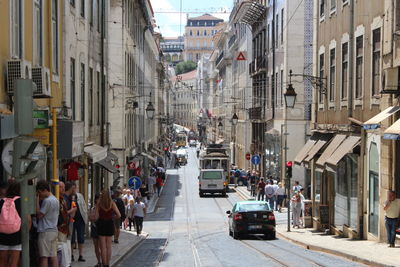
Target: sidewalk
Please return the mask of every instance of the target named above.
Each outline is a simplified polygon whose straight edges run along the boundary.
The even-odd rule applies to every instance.
[[[400,266],[400,245],[393,249],[394,248],[388,248],[387,244],[373,241],[363,240],[354,240],[347,238],[343,238],[333,235],[326,235],[323,233],[310,228],[296,229],[291,229],[291,232],[287,232],[287,223],[282,224],[278,224],[276,228],[278,237],[283,238],[309,249],[328,253],[346,258],[353,261],[375,266]],[[244,199],[252,199],[248,190],[244,187],[237,187],[236,192]],[[286,217],[286,210],[280,214]]]
[[[147,214],[150,214],[154,212],[158,202],[159,198],[159,197],[156,192],[155,192],[150,200],[148,201],[147,206]],[[167,170],[166,169],[164,184],[165,185],[161,187],[160,195],[162,194],[164,187],[167,182],[168,178]]]
[[[110,266],[115,266],[125,255],[131,251],[137,246],[138,246],[141,241],[145,240],[148,234],[143,232],[140,236],[137,236],[136,233],[122,230],[120,235],[118,244],[112,243],[112,255],[111,259]],[[72,262],[72,267],[81,267],[94,266],[98,263],[95,255],[93,243],[91,238],[85,240],[84,249],[83,255],[86,261],[84,262],[77,262],[78,256],[78,249],[74,249],[73,252],[76,261]]]

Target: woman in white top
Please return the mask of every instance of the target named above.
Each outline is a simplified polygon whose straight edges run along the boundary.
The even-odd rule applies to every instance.
[[[278,187],[275,193],[276,193],[277,198],[278,210],[280,213],[281,211],[281,207],[282,209],[283,202],[286,196],[285,195],[285,187],[284,189],[281,182],[279,182],[278,185]]]

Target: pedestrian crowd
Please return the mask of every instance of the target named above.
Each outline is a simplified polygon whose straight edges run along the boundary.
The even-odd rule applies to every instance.
[[[109,267],[112,251],[112,242],[119,243],[120,229],[132,231],[132,227],[139,236],[143,228],[143,220],[146,215],[147,209],[146,204],[153,194],[159,195],[165,179],[165,172],[161,167],[151,170],[150,178],[137,190],[132,190],[125,185],[123,189],[118,188],[113,191],[106,189],[94,196],[94,205],[88,210],[87,203],[74,181],[59,182],[59,199],[53,195],[50,183],[44,180],[37,180],[36,185],[36,199],[34,212],[28,216],[29,237],[30,266],[70,267],[73,261],[86,262],[84,251],[86,229],[90,228],[90,236],[93,240],[94,252],[98,262],[96,266]],[[15,267],[19,266],[20,262],[22,246],[21,237],[21,228],[22,224],[21,213],[20,183],[11,178],[8,182],[0,181],[0,266]]]

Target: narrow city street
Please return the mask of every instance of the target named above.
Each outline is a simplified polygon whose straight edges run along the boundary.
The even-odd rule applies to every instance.
[[[295,245],[285,240],[279,239],[269,241],[256,237],[247,237],[241,240],[235,240],[228,235],[227,217],[225,212],[230,209],[235,202],[241,200],[238,194],[232,190],[226,198],[218,196],[212,196],[200,198],[198,192],[198,162],[194,149],[188,148],[189,159],[187,165],[177,170],[168,170],[169,176],[161,197],[154,213],[149,215],[144,221],[144,231],[149,233],[149,237],[145,240],[134,250],[121,260],[117,266],[233,266],[361,266],[361,265],[327,254],[310,251]],[[286,214],[276,214],[278,224],[284,224]]]

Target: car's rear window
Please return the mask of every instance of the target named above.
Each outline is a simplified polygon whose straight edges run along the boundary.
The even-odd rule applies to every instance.
[[[222,177],[221,172],[213,171],[206,171],[208,172],[203,172],[203,174],[202,178],[205,179],[222,179]]]
[[[252,204],[240,204],[239,209],[240,212],[255,211],[271,211],[270,207],[268,203],[256,203]]]

